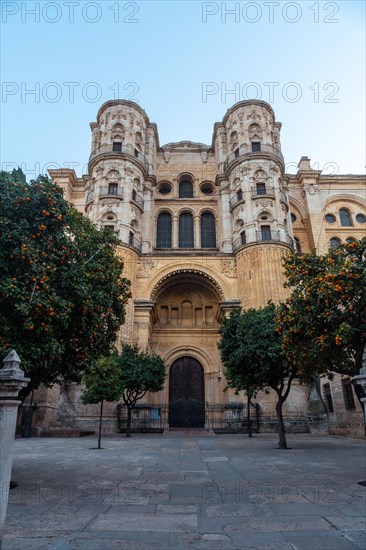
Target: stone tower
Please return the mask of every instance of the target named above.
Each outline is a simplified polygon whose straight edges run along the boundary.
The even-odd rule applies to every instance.
[[[85,203],[85,213],[95,224],[104,226],[117,233],[120,241],[120,254],[125,262],[124,275],[131,280],[133,290],[136,283],[136,271],[138,260],[142,252],[149,253],[152,248],[152,235],[150,229],[152,222],[152,191],[155,180],[154,171],[158,139],[156,125],[151,124],[144,110],[134,102],[113,100],[103,104],[97,115],[97,121],[90,124],[92,132],[92,141],[88,175],[85,179],[86,198]],[[131,301],[127,307],[127,322],[121,330],[120,340],[132,342],[133,334],[133,305]]]
[[[236,259],[239,278],[238,296],[244,308],[263,306],[270,300],[277,301],[284,297],[281,257],[293,246],[293,236],[286,182],[284,159],[281,151],[280,136],[281,123],[275,121],[275,115],[270,105],[260,100],[249,100],[236,103],[225,115],[222,122],[215,125],[214,136],[214,144],[218,168],[217,182],[220,188],[222,218],[224,239],[222,248],[232,251]]]

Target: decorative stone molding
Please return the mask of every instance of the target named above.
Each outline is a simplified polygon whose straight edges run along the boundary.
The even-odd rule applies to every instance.
[[[201,151],[201,156],[203,164],[204,163],[206,163],[208,159],[208,155],[207,151]]]
[[[143,259],[138,262],[138,270],[137,277],[141,278],[145,278],[149,277],[150,272],[153,268],[157,267],[157,262],[155,262],[151,259]]]
[[[304,184],[303,187],[302,195],[305,196],[306,193],[313,195],[319,191],[319,185],[314,183],[309,183],[311,184]]]
[[[221,261],[221,272],[228,277],[232,278],[236,278],[237,276],[237,272],[236,268],[237,268],[236,260],[232,259],[222,258]]]
[[[254,120],[261,120],[262,116],[260,115],[253,109],[247,116],[247,120],[251,119]]]
[[[108,200],[102,200],[101,202],[101,206],[104,207],[111,208],[120,206],[119,205],[119,201],[110,200],[106,199]]]
[[[216,280],[212,277],[206,273],[198,269],[191,269],[178,269],[165,275],[161,277],[157,284],[156,283],[151,292],[152,300],[155,297],[159,289],[166,280],[180,274],[195,274],[205,278],[211,283],[212,287],[216,292],[220,298],[220,299],[224,300],[224,294],[221,288]]]
[[[263,199],[259,201],[256,201],[256,206],[258,207],[263,206],[261,207],[265,207],[269,206],[272,207],[273,205],[272,201]]]

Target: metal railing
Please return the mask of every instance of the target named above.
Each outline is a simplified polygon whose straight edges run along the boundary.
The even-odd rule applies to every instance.
[[[274,187],[267,187],[267,186],[264,188],[252,188],[251,191],[252,197],[265,196],[269,196],[273,197],[275,196]]]
[[[129,240],[128,244],[134,248],[141,253],[142,251],[142,242],[134,236],[134,237]]]
[[[238,204],[244,202],[243,193],[241,192],[237,193],[230,198],[229,203],[230,210],[234,210],[232,209]]]
[[[265,145],[261,144],[261,151],[253,151],[251,146],[244,146],[240,147],[228,156],[224,162],[219,165],[219,173],[224,174],[227,170],[231,163],[243,156],[257,156],[263,153],[272,155],[278,159],[282,162],[284,162],[284,158],[280,150],[270,145]]]
[[[103,154],[110,153],[117,156],[122,155],[126,155],[134,158],[138,160],[144,167],[147,173],[150,173],[150,166],[145,156],[137,150],[137,149],[130,145],[126,145],[122,144],[121,150],[113,150],[113,144],[106,144],[102,145],[93,151],[92,152],[89,158],[89,163],[96,157]]]
[[[102,196],[116,197],[120,199],[124,198],[123,197],[123,192],[122,190],[117,188],[118,187],[104,187],[100,189],[99,195]]]
[[[89,192],[86,197],[86,204],[87,206],[90,202],[94,201],[95,195],[94,191],[89,191]]]
[[[240,248],[240,247],[245,245],[247,244],[246,237],[245,235],[241,234],[238,238],[233,241],[233,250],[234,252]]]
[[[256,240],[257,242],[268,241],[279,241],[281,240],[281,236],[280,231],[267,230],[265,231],[256,231]]]
[[[144,206],[144,202],[142,197],[135,191],[133,189],[132,194],[132,198],[130,199],[134,202],[143,210]]]
[[[226,433],[235,432],[247,432],[248,428],[248,423],[246,411],[246,404],[242,403],[229,403],[225,404],[213,403],[202,404],[202,410],[197,418],[190,414],[191,428],[203,423],[202,427],[218,432]],[[135,432],[161,432],[169,428],[169,415],[171,411],[169,405],[157,405],[139,404],[132,409],[131,430]],[[117,408],[118,431],[122,433],[126,431],[127,421],[127,407],[118,403]],[[253,431],[259,431],[259,408],[253,405],[251,409],[251,426]],[[177,419],[176,414],[174,418],[176,424]]]
[[[286,194],[282,191],[280,191],[280,201],[281,201],[287,205],[288,207],[288,200]]]
[[[255,243],[256,242],[269,242],[273,241],[278,242],[283,242],[289,245],[294,249],[294,242],[291,236],[287,235],[285,237],[281,235],[280,231],[275,231],[271,230],[271,231],[263,233],[260,231],[256,231],[255,242],[249,238],[247,239],[245,235],[241,235],[233,241],[233,253],[243,246]]]
[[[271,230],[269,231],[256,231],[256,238],[257,242],[272,241],[281,242],[285,242],[291,246],[293,247],[294,246],[293,239],[288,235],[284,236],[283,238],[280,231],[275,231]]]

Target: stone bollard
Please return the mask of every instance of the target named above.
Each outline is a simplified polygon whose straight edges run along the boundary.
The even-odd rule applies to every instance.
[[[15,350],[12,350],[3,361],[4,365],[0,372],[0,509],[0,550],[2,545],[4,526],[6,514],[9,492],[11,476],[13,452],[17,414],[20,402],[18,395],[21,388],[26,387],[30,379],[24,377],[24,373],[19,366],[21,361]]]

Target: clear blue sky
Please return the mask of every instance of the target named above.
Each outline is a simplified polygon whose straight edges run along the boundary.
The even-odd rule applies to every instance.
[[[270,102],[282,127],[282,149],[291,173],[302,155],[309,156],[315,168],[342,173],[365,173],[365,5],[363,1],[300,1],[248,2],[150,1],[125,2],[51,1],[27,2],[2,0],[2,35],[1,162],[4,170],[14,163],[21,165],[29,178],[37,171],[43,172],[49,163],[59,166],[74,164],[78,175],[85,171],[91,140],[89,122],[94,121],[100,104],[110,99],[131,98],[146,110],[150,120],[157,123],[161,144],[186,139],[210,144],[214,122],[221,120],[227,109],[238,100],[257,97]]]

